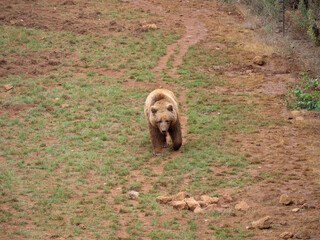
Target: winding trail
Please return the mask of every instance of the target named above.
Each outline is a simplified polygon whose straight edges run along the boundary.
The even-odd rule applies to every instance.
[[[183,61],[183,57],[191,46],[205,39],[208,31],[204,23],[198,18],[202,11],[194,11],[191,15],[185,16],[182,14],[171,13],[170,11],[165,11],[162,7],[145,0],[132,0],[132,3],[137,7],[150,12],[163,16],[171,21],[181,22],[185,30],[185,32],[177,42],[167,46],[166,54],[159,59],[158,64],[153,70],[157,72],[155,76],[156,81],[153,83],[143,83],[145,82],[138,83],[132,80],[129,84],[135,87],[144,87],[146,86],[154,88],[167,88],[174,91],[179,88],[182,90],[179,94],[178,99],[180,103],[186,102],[187,96],[186,89],[173,83],[169,85],[165,82],[161,80],[161,74],[167,67],[168,61],[170,61],[170,57],[173,56],[172,68],[170,68],[167,74],[173,78],[180,78],[176,73],[178,67]],[[180,108],[183,139],[183,143],[187,142],[186,136],[188,131],[187,124],[188,117],[186,116],[187,108],[184,103]],[[174,158],[180,154],[179,150],[178,152],[173,152],[170,158]],[[182,8],[182,12],[184,12]]]

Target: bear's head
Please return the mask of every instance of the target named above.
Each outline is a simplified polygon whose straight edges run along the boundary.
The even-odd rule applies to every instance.
[[[170,102],[164,100],[160,100],[155,103],[151,108],[151,113],[150,117],[151,123],[154,127],[157,127],[162,134],[166,135],[171,125],[175,124],[177,118],[177,114],[173,106]]]

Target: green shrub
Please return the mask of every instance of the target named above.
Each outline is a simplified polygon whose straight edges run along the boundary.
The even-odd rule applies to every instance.
[[[289,108],[298,109],[316,110],[320,111],[320,95],[319,91],[320,89],[319,85],[319,81],[316,77],[315,79],[309,77],[306,72],[302,73],[303,78],[300,83],[300,84],[294,86],[293,89],[287,95],[286,102],[287,100],[287,105]]]

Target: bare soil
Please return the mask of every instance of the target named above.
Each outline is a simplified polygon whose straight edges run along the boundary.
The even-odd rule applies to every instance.
[[[250,173],[258,180],[263,172],[276,175],[278,177],[250,183],[239,193],[234,193],[233,189],[223,188],[219,194],[232,194],[233,201],[223,211],[227,211],[243,199],[252,207],[246,213],[223,217],[217,220],[218,226],[230,226],[234,222],[240,222],[244,229],[253,221],[265,216],[271,216],[277,228],[270,230],[252,230],[256,236],[247,239],[278,239],[280,234],[285,231],[300,233],[301,238],[320,239],[320,187],[319,183],[320,163],[320,114],[316,112],[299,111],[293,113],[287,109],[282,99],[287,91],[287,84],[297,78],[302,68],[297,63],[298,56],[285,56],[275,53],[273,47],[266,47],[262,43],[256,42],[254,30],[246,29],[242,27],[245,16],[235,7],[217,1],[167,0],[143,0],[119,1],[119,9],[124,8],[138,9],[157,14],[146,22],[139,20],[129,22],[120,20],[110,21],[99,17],[99,13],[91,9],[107,8],[109,3],[94,1],[53,0],[46,2],[24,0],[0,1],[0,24],[28,27],[34,27],[46,30],[70,31],[77,34],[98,33],[118,34],[129,31],[141,31],[144,23],[155,23],[159,28],[172,29],[182,35],[177,43],[168,46],[166,55],[162,57],[155,69],[159,72],[165,68],[169,58],[179,48],[179,53],[174,56],[173,67],[169,74],[174,78],[177,67],[190,46],[198,44],[207,49],[224,50],[229,47],[221,42],[212,42],[220,36],[234,41],[239,46],[246,50],[246,54],[236,57],[241,59],[240,63],[223,66],[212,66],[212,74],[219,73],[226,74],[235,83],[224,86],[215,86],[212,91],[220,93],[258,93],[260,103],[266,104],[270,107],[263,114],[269,121],[282,119],[292,121],[291,125],[277,126],[267,130],[263,128],[252,134],[248,134],[232,136],[235,143],[241,145],[241,152],[250,160],[260,159],[256,164],[257,168]],[[68,57],[68,52],[41,53],[39,56],[31,53],[20,59],[14,55],[10,56],[16,62],[0,61],[0,76],[4,77],[9,75],[22,73],[32,76],[44,75],[50,73],[63,57]],[[124,84],[129,87],[143,87],[181,89],[181,86],[171,86],[157,79],[155,82],[137,82],[129,78]],[[26,104],[1,106],[0,113],[8,112],[13,115],[32,107]],[[198,218],[198,239],[210,238],[205,233],[208,227],[205,218]],[[278,203],[280,195],[285,193],[292,197],[294,204],[290,206],[283,206]],[[182,119],[184,142],[188,142],[187,133],[187,119],[184,105]],[[142,214],[138,217],[144,222],[144,229],[149,231],[151,218]],[[165,208],[161,217],[180,215],[176,210]],[[263,56],[265,64],[260,66],[252,62],[255,56]],[[159,174],[163,171],[163,163],[154,167],[152,171]],[[183,102],[187,99],[183,87],[178,101]],[[141,191],[146,191],[152,186],[147,182],[141,187]],[[99,70],[104,74],[114,76],[121,73]],[[129,237],[126,232],[119,232],[119,238]],[[138,170],[136,182],[144,179]],[[113,191],[110,197],[120,194],[121,189]],[[220,172],[223,167],[215,167],[212,172]],[[291,212],[292,208],[302,208],[297,212]],[[172,154],[171,158],[177,157],[179,152]],[[9,226],[5,226],[8,232],[13,229]],[[112,209],[120,208],[115,204]]]

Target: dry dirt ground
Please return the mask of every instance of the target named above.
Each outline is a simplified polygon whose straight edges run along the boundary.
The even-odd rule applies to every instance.
[[[290,231],[299,239],[320,239],[320,192],[319,177],[320,145],[319,141],[320,113],[301,111],[290,112],[286,107],[283,98],[287,91],[287,83],[298,78],[299,72],[304,70],[295,61],[296,56],[280,56],[273,47],[256,41],[254,30],[244,28],[242,24],[245,17],[237,8],[217,1],[173,0],[131,0],[118,2],[118,8],[136,9],[155,14],[146,21],[140,20],[131,21],[100,19],[99,12],[93,11],[92,4],[101,8],[109,6],[106,1],[64,0],[42,1],[20,0],[7,1],[0,0],[0,22],[4,25],[21,26],[29,28],[36,27],[44,30],[57,31],[69,31],[78,34],[100,33],[116,35],[132,31],[142,31],[145,24],[156,24],[158,28],[173,30],[182,37],[175,43],[167,46],[167,54],[160,59],[154,70],[160,72],[166,68],[169,57],[179,49],[173,60],[172,67],[168,74],[172,77],[177,77],[176,70],[190,46],[197,44],[206,49],[228,52],[232,46],[213,40],[226,38],[233,42],[235,46],[244,50],[236,58],[241,61],[223,66],[213,66],[210,70],[212,74],[226,74],[229,84],[222,86],[213,86],[209,91],[225,94],[254,93],[258,95],[259,103],[269,106],[262,114],[271,121],[282,120],[292,123],[266,128],[262,128],[253,133],[232,136],[234,143],[240,146],[240,152],[252,161],[259,159],[250,173],[258,181],[262,173],[271,173],[261,181],[252,182],[236,193],[232,187],[221,189],[220,196],[231,194],[233,200],[223,199],[219,211],[230,211],[238,201],[245,200],[252,208],[246,212],[222,215],[216,223],[221,227],[233,226],[236,221],[244,229],[253,221],[265,216],[270,216],[275,227],[271,230],[249,230],[254,234],[245,239],[278,239],[281,232]],[[5,77],[12,74],[24,74],[31,77],[48,74],[61,64],[61,59],[72,55],[67,52],[43,52],[39,55],[29,52],[27,56],[8,56],[16,61],[0,60],[0,76]],[[166,87],[175,91],[181,87],[162,82],[158,73],[154,82],[135,81],[129,78],[123,83],[128,87],[140,88],[147,87],[153,88]],[[205,217],[197,217],[197,239],[217,239],[212,235],[207,235],[208,227]],[[14,108],[2,110],[1,114],[16,114],[33,106],[16,104]],[[186,105],[182,105],[182,114],[184,143],[188,142],[186,109]],[[293,200],[293,204],[289,206],[279,204],[280,194],[288,194]],[[180,216],[179,211],[166,207],[161,218]],[[147,231],[152,229],[149,216],[138,215]],[[99,73],[112,76],[120,76],[121,72],[99,69]],[[160,174],[164,171],[162,163],[151,168],[154,173]],[[1,222],[2,227],[7,233],[14,230],[10,223]],[[255,56],[262,56],[265,64],[261,66],[254,63]],[[179,102],[184,102],[187,97],[183,87],[179,97]],[[128,233],[118,230],[119,239],[130,237]],[[150,186],[147,182],[139,189],[146,192]],[[168,159],[176,158],[181,153],[177,152],[171,154]],[[48,239],[65,239],[51,234]],[[90,239],[89,235],[84,235],[78,239]],[[144,179],[137,169],[138,180]],[[115,190],[111,193],[116,195],[121,190]],[[299,212],[292,212],[293,208],[299,208]],[[2,97],[6,97],[7,92],[2,92]],[[110,205],[115,210],[120,206]],[[125,216],[120,222],[126,221]]]

